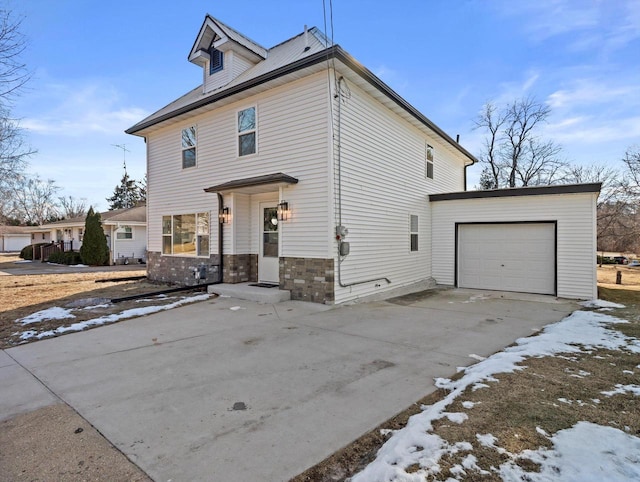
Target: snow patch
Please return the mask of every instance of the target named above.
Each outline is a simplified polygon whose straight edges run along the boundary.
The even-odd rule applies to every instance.
[[[582,306],[586,308],[625,308],[625,305],[598,299],[594,300],[590,300],[579,303]]]
[[[600,393],[606,396],[610,397],[614,395],[619,394],[631,393],[636,396],[640,396],[640,385],[628,385],[616,384],[614,390],[610,391],[603,391]]]
[[[36,312],[26,317],[17,320],[15,321],[23,326],[30,324],[37,323],[48,320],[57,320],[62,319],[75,318],[75,315],[72,314],[69,309],[58,307],[54,307]]]
[[[69,326],[62,326],[55,329],[39,333],[33,330],[23,332],[20,337],[21,340],[27,340],[33,338],[40,339],[72,331],[81,331],[88,327],[104,325],[125,319],[146,315],[175,308],[186,304],[205,300],[209,298],[209,293],[189,297],[185,297],[175,302],[166,305],[150,306],[131,309],[118,313],[107,315],[97,318],[76,323]],[[70,310],[63,310],[67,312]]]
[[[576,481],[595,481],[600,480],[633,481],[640,480],[640,438],[629,435],[618,429],[598,425],[588,422],[581,421],[571,428],[559,431],[550,439],[554,445],[552,449],[527,450],[518,458],[530,460],[540,465],[540,472],[528,472],[511,460],[499,467],[499,474],[503,480],[527,480],[532,482],[553,481],[563,482]]]

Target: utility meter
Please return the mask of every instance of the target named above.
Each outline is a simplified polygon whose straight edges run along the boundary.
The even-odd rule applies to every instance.
[[[349,231],[348,230],[345,226],[339,225],[340,226],[336,226],[336,237],[339,239],[343,238],[347,236]]]

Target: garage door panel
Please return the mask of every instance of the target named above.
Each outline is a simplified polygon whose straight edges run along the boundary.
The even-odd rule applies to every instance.
[[[555,294],[555,223],[523,223],[497,224],[467,224],[458,226],[458,287],[525,292],[545,294]]]

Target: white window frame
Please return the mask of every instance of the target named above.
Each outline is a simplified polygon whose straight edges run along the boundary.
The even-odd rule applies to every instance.
[[[211,235],[211,216],[210,212],[192,212],[190,213],[184,213],[162,216],[162,233],[161,254],[164,256],[176,256],[185,257],[210,258],[210,251],[211,247],[210,243]],[[179,216],[195,216],[194,227],[193,238],[195,246],[195,254],[185,253],[176,253],[174,248],[175,224],[174,219]],[[199,253],[203,238],[207,238],[207,248],[205,253]],[[170,252],[165,252],[165,238],[169,239]],[[169,226],[170,232],[165,232],[165,219],[169,217]],[[203,224],[203,218],[206,218],[206,223]]]
[[[258,136],[257,132],[258,118],[258,110],[257,105],[252,105],[243,108],[236,111],[235,119],[236,127],[236,153],[237,157],[246,157],[258,154]],[[239,119],[240,113],[250,109],[254,109],[254,127],[251,129],[247,129],[243,131],[240,130]],[[240,137],[254,133],[254,152],[245,154],[240,154]]]
[[[122,226],[117,229],[116,232],[116,239],[120,241],[134,240],[134,230],[132,226],[126,225],[127,226]],[[125,236],[121,237],[121,235],[127,235],[125,234],[130,234],[129,238]],[[127,229],[130,231],[126,231]]]
[[[409,214],[409,252],[419,252],[419,215]],[[415,235],[415,250],[413,240]]]
[[[197,144],[198,146],[198,128],[197,124],[193,124],[186,127],[182,128],[180,132],[181,158],[181,165],[183,170],[197,167],[198,151]],[[195,130],[194,131],[194,144],[191,146],[185,146],[185,139],[184,132],[191,129]],[[185,151],[191,150],[192,148],[194,152],[194,165],[185,166]]]
[[[425,179],[434,179],[434,147],[427,143],[425,146]]]

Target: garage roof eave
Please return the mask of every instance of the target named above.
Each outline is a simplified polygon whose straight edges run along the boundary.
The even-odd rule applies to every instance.
[[[498,189],[492,190],[464,191],[458,192],[435,194],[429,195],[429,201],[443,201],[468,199],[491,198],[542,195],[572,194],[579,193],[599,193],[601,189],[602,183],[589,183],[587,184],[575,184],[544,186],[538,186],[515,188]]]

